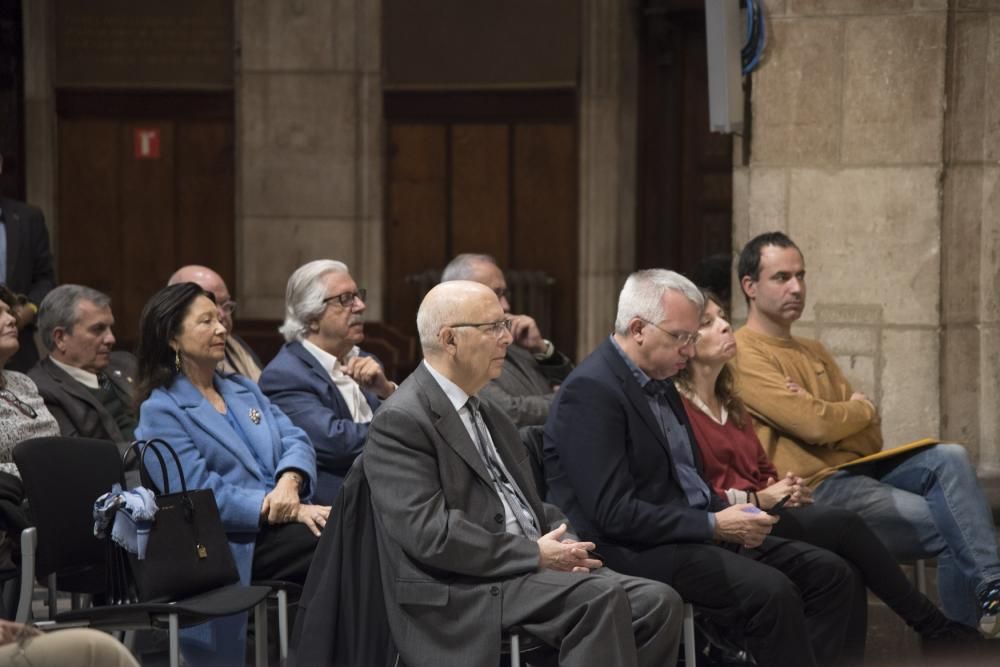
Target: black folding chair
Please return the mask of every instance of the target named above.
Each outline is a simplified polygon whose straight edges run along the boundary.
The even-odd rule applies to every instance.
[[[15,446],[13,454],[24,484],[34,527],[22,531],[22,586],[17,619],[24,623],[31,619],[32,582],[37,578],[48,578],[50,585],[50,621],[57,626],[86,626],[104,630],[132,630],[146,628],[166,628],[169,633],[170,667],[179,666],[179,628],[199,624],[215,618],[232,615],[266,603],[269,587],[232,585],[204,592],[188,598],[156,603],[102,604],[107,590],[107,543],[94,537],[92,511],[95,500],[115,483],[124,482],[119,449],[112,442],[84,438],[50,437],[25,441]],[[95,606],[58,613],[51,599],[54,589],[92,596]]]

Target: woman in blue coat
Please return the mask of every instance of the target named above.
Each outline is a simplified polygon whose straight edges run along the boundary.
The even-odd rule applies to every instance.
[[[331,508],[307,504],[316,482],[315,452],[306,435],[264,397],[253,382],[237,374],[222,376],[215,370],[224,357],[226,334],[211,294],[191,282],[163,288],[146,303],[140,323],[138,400],[141,404],[137,438],[163,438],[177,451],[188,487],[213,489],[242,583],[270,578],[304,583],[316,542]],[[244,665],[246,613],[186,629],[182,634],[182,651],[188,665]],[[176,473],[170,472],[171,489],[180,488]],[[148,467],[153,479],[160,483],[158,466]]]

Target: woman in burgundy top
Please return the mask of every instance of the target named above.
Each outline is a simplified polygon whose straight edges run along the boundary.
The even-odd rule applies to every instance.
[[[979,637],[979,631],[946,618],[928,598],[915,589],[883,544],[858,515],[849,511],[812,504],[811,490],[792,472],[780,480],[754,432],[751,420],[736,392],[733,371],[729,363],[736,354],[736,342],[731,328],[717,299],[708,293],[695,354],[675,380],[703,459],[705,477],[714,490],[732,503],[750,502],[767,511],[788,495],[787,503],[777,513],[781,519],[773,528],[771,535],[800,540],[831,550],[850,562],[861,572],[867,586],[926,640],[965,641]]]

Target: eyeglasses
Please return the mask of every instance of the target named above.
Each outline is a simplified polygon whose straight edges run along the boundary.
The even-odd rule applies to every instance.
[[[487,327],[483,331],[492,334],[499,339],[505,331],[510,333],[512,325],[512,320],[508,318],[492,322],[478,323],[460,323],[449,325],[452,328],[470,327],[479,328]]]
[[[325,305],[335,300],[341,307],[346,308],[352,307],[356,299],[363,304],[366,298],[367,291],[364,287],[355,292],[347,292],[325,298],[322,302]]]
[[[667,330],[652,322],[641,318],[640,319],[644,322],[652,326],[673,338],[677,343],[679,347],[685,347],[691,345],[695,345],[700,338],[700,333],[680,332],[674,332]]]
[[[35,419],[38,417],[38,413],[29,405],[23,401],[8,389],[0,389],[0,399],[2,399],[14,407],[20,412],[31,419]]]
[[[231,299],[222,303],[218,306],[222,311],[229,315],[233,314],[237,308],[237,302]]]

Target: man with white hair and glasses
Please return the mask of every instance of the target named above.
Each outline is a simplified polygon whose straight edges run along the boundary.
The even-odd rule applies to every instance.
[[[362,450],[374,412],[383,400],[395,391],[396,385],[387,378],[378,359],[357,347],[364,340],[365,289],[359,289],[345,264],[334,260],[324,259],[310,262],[297,269],[289,279],[286,290],[285,319],[280,329],[287,342],[264,370],[259,381],[260,388],[293,422],[307,433],[317,453],[318,482],[314,498],[318,505],[332,504],[352,463]]]

